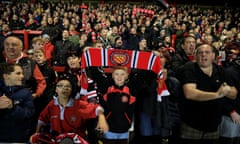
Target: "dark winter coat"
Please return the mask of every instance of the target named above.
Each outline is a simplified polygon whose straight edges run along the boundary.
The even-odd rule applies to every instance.
[[[8,97],[13,100],[14,106],[13,108],[9,109],[0,109],[0,142],[27,142],[29,138],[29,131],[30,129],[29,124],[30,126],[30,121],[34,113],[34,106],[31,92],[27,89],[20,86],[2,86],[0,89],[0,97],[4,94]]]

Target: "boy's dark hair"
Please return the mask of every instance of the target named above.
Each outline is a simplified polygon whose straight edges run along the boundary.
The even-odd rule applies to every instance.
[[[9,73],[14,72],[14,70],[15,68],[13,67],[17,66],[21,67],[21,66],[17,64],[5,63],[0,63],[0,79],[3,80],[3,74],[11,74]]]
[[[77,92],[77,84],[74,80],[74,76],[73,76],[69,74],[64,73],[60,75],[59,76],[57,79],[57,83],[62,80],[66,80],[69,81],[72,87],[72,89],[71,96],[74,97],[75,97],[75,96]]]
[[[70,68],[68,64],[67,63],[68,58],[70,57],[74,57],[75,56],[81,58],[82,51],[80,55],[77,51],[78,50],[72,49],[70,50],[68,50],[65,56],[66,60],[66,67],[65,71],[68,71]]]
[[[82,53],[82,49],[81,51],[76,51],[78,50],[74,49],[70,48],[72,49],[67,50],[65,57],[67,61],[67,57],[68,58],[72,56],[74,56],[81,57]]]
[[[72,56],[76,56],[79,57],[81,56],[81,53],[78,53],[76,49],[71,49],[67,51],[65,56],[66,58],[66,59]]]

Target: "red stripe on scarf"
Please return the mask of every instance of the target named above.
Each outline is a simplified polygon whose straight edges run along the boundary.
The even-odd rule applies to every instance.
[[[89,48],[82,56],[82,62],[81,67],[84,72],[86,67],[95,66],[116,66],[116,64],[113,59],[113,54],[118,53],[121,57],[121,53],[122,55],[127,60],[125,64],[124,62],[122,65],[132,69],[131,64],[132,55],[133,51],[127,50],[106,49],[105,50],[106,52],[107,50],[107,55],[103,56],[105,55],[101,52],[105,51],[102,49],[96,48]],[[152,60],[152,67],[149,67],[150,61],[152,54],[151,52],[139,51],[138,52],[139,55],[135,62],[136,64],[136,68],[139,69],[150,70],[154,72],[159,75],[161,73],[162,73],[161,61],[159,56],[154,56],[155,58],[153,62]],[[158,101],[161,101],[161,96],[165,96],[169,95],[166,84],[165,83],[164,78],[163,76],[159,76],[158,79],[159,85],[157,90],[158,94]],[[81,80],[81,86],[83,90],[87,90],[87,83],[83,83],[86,80]],[[104,60],[108,61],[104,64],[103,65],[103,60]],[[87,78],[81,77],[85,79]]]

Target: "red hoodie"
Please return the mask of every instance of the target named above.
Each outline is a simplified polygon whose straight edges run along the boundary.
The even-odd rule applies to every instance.
[[[45,54],[46,59],[49,65],[51,65],[51,62],[54,49],[54,46],[50,41],[46,43],[45,44],[43,48],[43,50]]]

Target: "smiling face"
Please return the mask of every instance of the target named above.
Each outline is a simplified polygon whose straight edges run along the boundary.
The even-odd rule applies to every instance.
[[[20,39],[16,37],[12,36],[11,36],[7,38],[6,38],[4,42],[4,51],[6,54],[7,58],[14,59],[16,59],[21,56],[21,52],[22,52],[23,45]]]
[[[80,68],[80,58],[74,55],[73,56],[69,56],[67,59],[67,63],[70,69]]]
[[[128,70],[124,68],[118,68],[114,69],[114,70],[112,74],[112,77],[114,81],[117,86],[122,86],[126,83],[125,82],[128,78]]]
[[[23,76],[23,71],[21,67],[17,65],[14,66],[14,71],[9,73],[10,74],[5,74],[3,75],[5,84],[8,86],[21,86],[23,81],[24,75]]]

